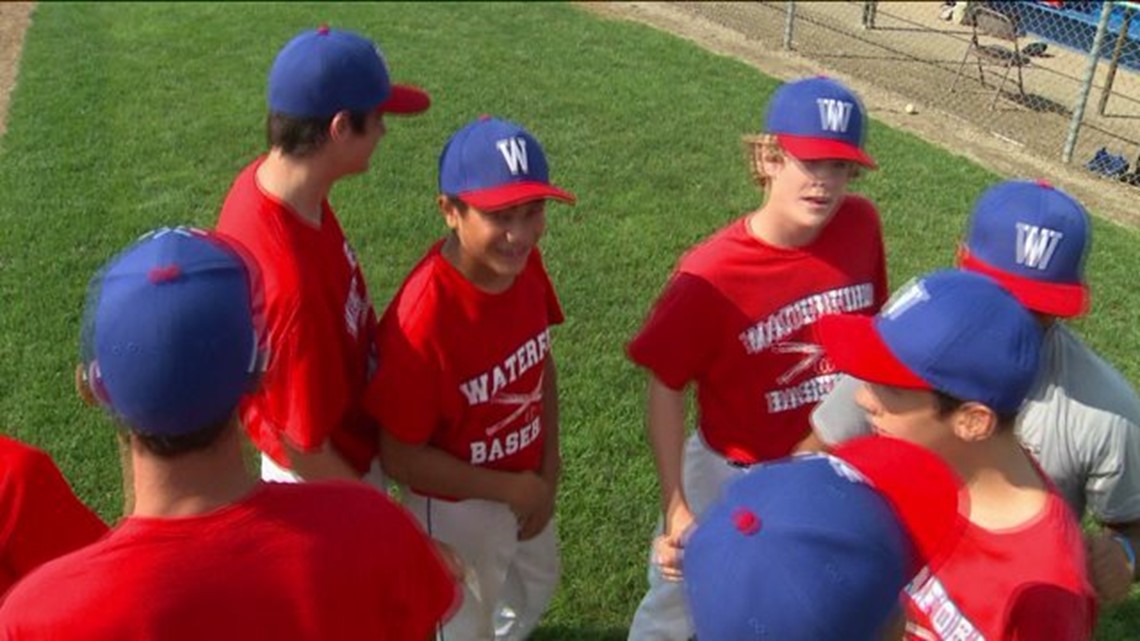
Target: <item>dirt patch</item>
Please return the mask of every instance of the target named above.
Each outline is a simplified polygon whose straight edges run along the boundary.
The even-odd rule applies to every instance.
[[[937,105],[923,104],[912,96],[893,91],[883,86],[780,48],[698,15],[691,8],[678,4],[655,2],[606,2],[579,4],[586,10],[608,17],[639,22],[677,35],[715,53],[736,58],[775,78],[786,79],[822,73],[841,79],[861,95],[871,116],[889,126],[907,131],[954,153],[962,155],[1004,176],[1045,178],[1063,187],[1103,217],[1133,227],[1140,225],[1140,212],[1136,206],[1138,190],[1097,178],[1076,164],[1067,165],[1036,155],[1014,140],[994,134],[938,109]],[[915,103],[919,113],[911,115],[905,112],[906,103]]]
[[[32,2],[0,2],[0,137],[6,132],[6,121],[10,94],[16,83],[25,34],[31,21],[31,15],[36,4]]]

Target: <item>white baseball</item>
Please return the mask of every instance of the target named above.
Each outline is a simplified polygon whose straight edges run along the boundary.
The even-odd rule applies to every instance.
[[[910,114],[914,114],[918,111],[913,103],[907,103],[904,108],[906,113]]]

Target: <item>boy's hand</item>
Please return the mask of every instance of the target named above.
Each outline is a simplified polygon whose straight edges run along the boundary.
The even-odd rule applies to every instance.
[[[1102,604],[1111,604],[1121,601],[1129,595],[1133,577],[1129,569],[1127,557],[1120,544],[1107,532],[1096,534],[1087,534],[1085,538],[1088,568],[1091,582]]]
[[[664,528],[664,533],[656,538],[653,544],[654,561],[664,579],[672,581],[679,581],[683,578],[681,567],[684,546],[690,530],[694,524],[694,518],[687,505],[679,504],[665,517]]]
[[[549,492],[547,500],[542,503],[537,510],[532,513],[525,519],[521,521],[518,536],[518,541],[525,541],[533,538],[543,531],[553,516],[555,509],[555,493],[553,490]]]
[[[506,501],[521,526],[530,516],[538,511],[552,494],[547,483],[538,475],[530,471],[515,473]]]
[[[541,533],[554,515],[556,502],[558,479],[557,473],[541,473],[540,476],[546,484],[548,492],[546,499],[536,511],[520,522],[518,541],[526,541]]]

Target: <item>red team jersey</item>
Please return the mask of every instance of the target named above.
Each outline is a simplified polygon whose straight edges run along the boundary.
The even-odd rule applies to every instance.
[[[440,254],[441,242],[434,245],[406,279],[380,321],[379,340],[380,365],[364,402],[382,426],[398,439],[415,444],[427,443],[471,464],[506,471],[538,471],[542,460],[544,432],[542,424],[544,369],[550,349],[549,326],[563,322],[562,310],[537,249],[532,251],[525,268],[506,291],[494,294],[477,289]]]
[[[271,639],[275,641],[345,639],[402,641],[426,639],[443,616],[457,603],[457,587],[435,550],[413,518],[373,488],[346,482],[305,484],[264,484],[242,501],[202,516],[166,519],[128,518],[100,542],[41,567],[13,590],[0,609],[0,638],[7,640],[179,641]]]
[[[831,389],[837,376],[813,336],[812,325],[825,315],[844,313],[875,314],[887,298],[885,259],[878,215],[872,203],[861,197],[847,196],[831,220],[810,246],[778,249],[750,235],[746,218],[736,220],[685,254],[640,332],[627,347],[630,358],[672,389],[679,390],[692,381],[696,381],[700,431],[706,444],[724,457],[746,464],[783,457],[809,433],[809,412]]]
[[[242,421],[254,443],[280,466],[291,468],[281,443],[284,438],[296,449],[310,452],[329,440],[358,473],[366,472],[377,453],[378,433],[375,425],[362,410],[359,400],[374,365],[374,338],[375,314],[360,266],[328,202],[324,201],[320,228],[303,221],[290,207],[261,190],[256,181],[256,172],[264,158],[260,158],[245,168],[235,181],[222,208],[216,231],[240,242],[256,260],[263,281],[270,361],[258,392],[247,397],[241,408]]]
[[[12,439],[0,435],[0,597],[18,580],[41,564],[91,543],[107,532],[107,526],[77,498],[55,465],[46,454]]]
[[[1081,531],[1066,503],[1057,494],[1050,492],[1047,504],[1039,515],[1024,525],[1001,531],[992,531],[970,524],[952,553],[933,576],[924,570],[907,589],[907,640],[912,641],[1081,641],[1092,638],[1096,610],[1095,597],[1086,577],[1084,544]]]

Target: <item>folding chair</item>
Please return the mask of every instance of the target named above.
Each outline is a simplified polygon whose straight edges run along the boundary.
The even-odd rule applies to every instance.
[[[973,55],[978,70],[979,80],[983,87],[988,87],[985,78],[985,67],[999,67],[1003,69],[1001,79],[996,88],[989,108],[993,110],[1012,69],[1017,69],[1017,86],[1022,99],[1026,96],[1023,83],[1022,68],[1030,64],[1030,59],[1022,53],[1019,44],[1019,33],[1013,18],[1007,15],[983,6],[970,6],[969,11],[972,16],[972,35],[949,91],[954,92],[969,58]],[[983,44],[982,38],[1000,41],[999,43]]]

